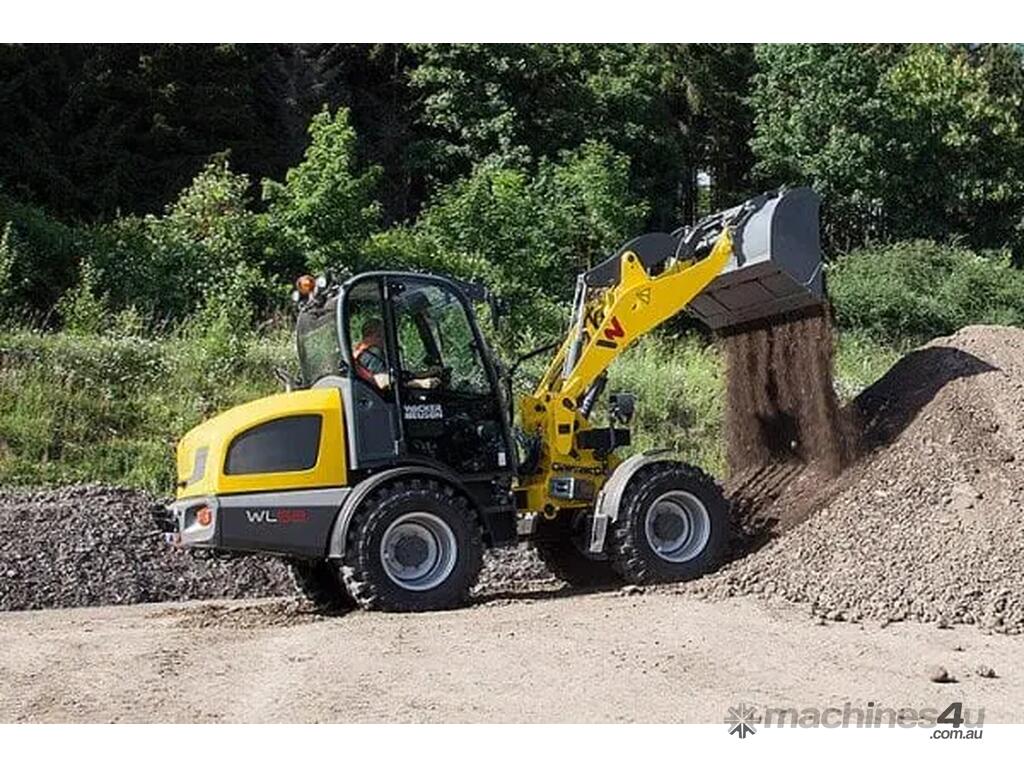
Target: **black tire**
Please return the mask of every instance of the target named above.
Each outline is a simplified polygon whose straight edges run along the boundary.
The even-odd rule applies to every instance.
[[[681,463],[666,461],[642,467],[630,481],[624,494],[616,521],[609,531],[609,554],[614,568],[628,582],[638,584],[686,581],[709,572],[722,562],[729,532],[729,505],[720,486],[699,468]],[[656,551],[652,542],[681,542],[676,550]],[[676,529],[661,534],[656,528],[664,520],[668,520],[667,526],[675,525]],[[648,530],[648,518],[657,503],[659,512]],[[673,562],[672,557],[686,558]],[[684,522],[689,514],[691,522]],[[701,506],[707,515],[700,513]],[[705,542],[704,529],[707,525]]]
[[[287,563],[295,587],[304,600],[318,610],[326,611],[341,610],[354,607],[355,603],[347,592],[337,567],[332,561],[313,561],[291,560]]]
[[[360,505],[350,525],[341,573],[349,593],[363,609],[403,612],[448,609],[465,603],[477,580],[482,564],[483,546],[479,522],[466,499],[452,488],[434,480],[410,479],[390,483],[375,491]],[[455,544],[449,567],[428,572],[438,582],[428,587],[407,588],[388,572],[403,566],[384,563],[383,543],[399,525],[418,525],[417,521],[402,523],[417,516],[442,528],[442,535],[434,538],[439,551],[443,550],[442,538],[450,534],[447,544]]]
[[[533,536],[533,544],[538,556],[555,577],[574,587],[587,588],[605,587],[620,584],[623,579],[614,571],[608,559],[597,560],[586,556],[581,550],[583,532],[575,528],[574,523],[582,523],[581,519],[574,520],[572,515],[564,514],[550,520],[539,516]]]

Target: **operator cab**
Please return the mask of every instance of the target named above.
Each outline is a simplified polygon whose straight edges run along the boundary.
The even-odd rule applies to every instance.
[[[512,445],[492,357],[477,326],[469,301],[453,281],[429,275],[397,273],[368,273],[350,279],[331,295],[305,302],[297,323],[297,343],[303,386],[339,388],[342,394],[350,466],[359,471],[405,463],[440,464],[465,481],[485,481],[489,487],[496,476],[510,477],[514,471]]]

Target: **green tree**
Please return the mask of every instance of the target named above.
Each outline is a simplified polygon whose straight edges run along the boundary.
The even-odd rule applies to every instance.
[[[491,156],[519,165],[545,157],[553,158],[590,140],[601,141],[632,158],[630,186],[633,193],[651,202],[651,225],[668,229],[695,215],[698,170],[712,171],[724,199],[745,183],[750,160],[746,147],[752,122],[744,98],[753,61],[750,46],[573,45],[442,45],[414,46],[420,63],[409,72],[412,85],[422,96],[423,121],[433,133],[421,143],[425,172],[438,182],[449,182]],[[725,158],[731,146],[732,160]]]
[[[1004,245],[1012,239],[1012,216],[1024,209],[1024,144],[1019,109],[1024,90],[1011,94],[999,94],[990,87],[989,71],[979,66],[963,49],[918,45],[884,75],[881,85],[889,120],[886,147],[895,166],[885,178],[885,195],[893,204],[886,214],[897,236],[966,237],[973,245]],[[1018,67],[1024,67],[1024,60],[1018,56]]]
[[[231,171],[224,157],[212,160],[161,216],[125,217],[94,231],[93,262],[101,292],[107,295],[113,308],[135,307],[153,319],[179,320],[215,297],[247,309],[254,305],[266,307],[274,293],[266,260],[268,253],[274,253],[273,231],[265,225],[264,217],[249,210],[249,178]]]
[[[280,229],[283,240],[303,254],[310,269],[320,271],[327,267],[342,267],[357,271],[360,267],[360,253],[367,239],[379,226],[380,206],[373,196],[382,171],[377,165],[361,171],[357,168],[355,129],[351,126],[348,109],[340,109],[333,115],[326,108],[313,118],[309,128],[310,142],[302,162],[288,172],[284,184],[265,179],[263,188],[271,225]]]
[[[74,45],[7,45],[0,47],[0,179],[18,196],[39,203],[62,218],[110,218],[120,211],[144,213],[158,211],[202,168],[212,154],[231,147],[246,166],[263,173],[272,170],[259,163],[260,157],[276,155],[266,138],[256,95],[266,80],[263,70],[274,49],[266,46],[205,45]]]
[[[841,251],[868,241],[921,237],[946,238],[958,234],[977,246],[998,246],[1014,240],[1015,212],[1024,205],[1024,141],[1020,126],[1020,105],[1024,93],[1006,60],[1013,56],[1021,67],[1021,52],[1000,48],[998,66],[976,51],[957,46],[767,45],[755,49],[758,66],[751,98],[755,113],[755,171],[763,184],[811,184],[824,195],[828,208],[826,234],[830,247]]]
[[[368,253],[369,264],[432,271],[485,282],[507,300],[512,311],[514,331],[534,330],[550,331],[556,326],[571,295],[576,272],[605,257],[640,228],[648,209],[629,189],[629,159],[602,143],[588,142],[577,150],[563,153],[557,161],[543,160],[536,171],[492,158],[479,164],[469,176],[442,188],[413,225],[394,228],[372,239]]]

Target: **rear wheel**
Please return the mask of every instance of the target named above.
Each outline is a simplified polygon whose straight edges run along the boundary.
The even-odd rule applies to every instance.
[[[638,471],[628,485],[610,536],[610,554],[613,566],[627,581],[637,584],[688,580],[709,572],[721,562],[727,538],[729,521],[728,504],[721,489],[711,477],[696,467],[676,462],[658,462]]]
[[[599,560],[588,557],[584,552],[586,526],[584,517],[562,514],[550,520],[539,516],[534,533],[533,545],[538,556],[555,577],[575,587],[602,587],[621,583],[621,579],[606,558]]]
[[[359,605],[367,609],[395,611],[422,611],[449,608],[465,602],[481,568],[483,548],[478,520],[465,499],[451,488],[436,481],[415,479],[395,482],[375,491],[360,507],[350,526],[346,552],[341,571],[348,591]]]
[[[287,563],[295,587],[305,600],[318,610],[336,610],[353,607],[355,603],[349,595],[342,581],[341,576],[333,562],[329,561],[306,561],[292,560]]]

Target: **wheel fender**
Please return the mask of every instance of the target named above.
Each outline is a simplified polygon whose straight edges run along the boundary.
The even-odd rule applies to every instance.
[[[617,466],[602,487],[595,502],[589,549],[592,554],[603,552],[609,523],[614,523],[617,518],[622,498],[631,479],[640,469],[651,464],[669,460],[670,449],[653,449],[634,455]]]
[[[466,498],[471,508],[479,515],[471,496],[460,481],[452,475],[427,466],[413,465],[393,468],[370,476],[358,483],[348,495],[339,510],[332,527],[328,545],[327,557],[333,559],[341,559],[345,553],[348,530],[351,521],[360,504],[375,490],[384,484],[403,477],[417,477],[441,480],[459,490]]]

